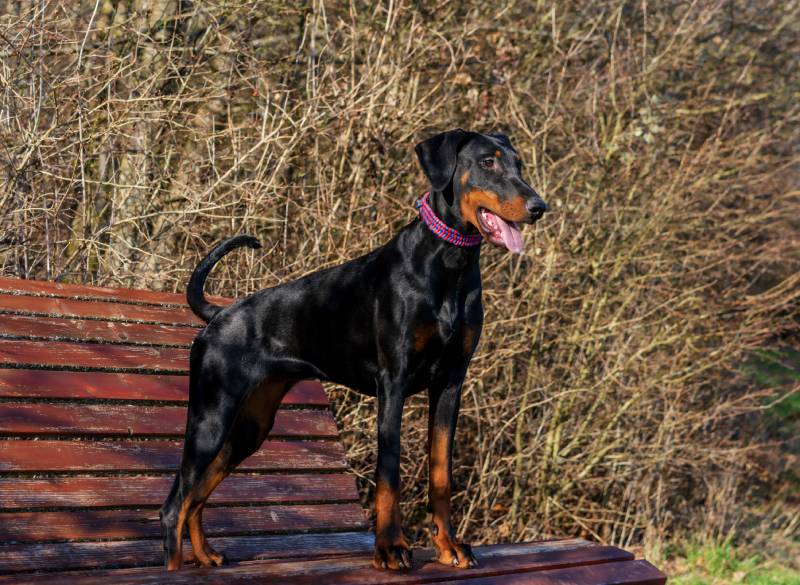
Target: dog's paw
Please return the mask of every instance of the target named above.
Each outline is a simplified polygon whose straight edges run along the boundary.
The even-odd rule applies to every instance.
[[[442,564],[465,569],[477,567],[478,563],[470,545],[458,542],[450,536],[445,535],[442,537],[436,538],[434,542],[438,552],[437,561]]]
[[[198,566],[205,567],[222,567],[225,563],[225,557],[216,551],[209,545],[205,543],[204,550],[199,554],[195,554],[195,562]]]
[[[412,553],[406,541],[403,538],[394,542],[382,542],[376,539],[376,543],[373,560],[373,566],[378,569],[404,570],[411,568],[412,558]]]

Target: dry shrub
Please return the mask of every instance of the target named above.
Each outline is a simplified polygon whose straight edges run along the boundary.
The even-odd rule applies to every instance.
[[[3,167],[0,261],[4,275],[182,291],[192,267],[215,241],[236,233],[256,234],[265,244],[264,253],[240,252],[217,267],[209,289],[239,296],[351,258],[382,243],[413,217],[412,202],[426,187],[411,146],[434,132],[454,127],[507,131],[527,164],[526,174],[553,209],[538,226],[525,228],[526,253],[516,258],[487,247],[482,257],[486,327],[466,385],[456,451],[458,533],[475,541],[580,534],[624,545],[699,526],[723,533],[742,520],[743,500],[775,487],[770,458],[781,452],[763,432],[762,396],[730,373],[746,351],[774,338],[797,334],[798,284],[798,19],[798,2],[545,2],[373,3],[177,2],[172,0],[6,1],[0,9],[0,139]],[[424,396],[409,400],[404,427],[404,511],[411,536],[425,536]],[[367,501],[375,455],[375,402],[335,388],[332,395],[353,465]]]

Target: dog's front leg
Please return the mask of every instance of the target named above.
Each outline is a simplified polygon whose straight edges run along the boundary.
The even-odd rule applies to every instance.
[[[429,391],[429,509],[432,515],[431,531],[440,563],[461,568],[471,568],[478,565],[469,545],[457,541],[451,522],[452,464],[452,450],[459,409],[463,376],[441,385],[433,384]]]
[[[376,568],[402,569],[411,568],[411,551],[403,531],[399,503],[400,479],[400,434],[403,408],[405,398],[402,389],[391,383],[382,384],[378,391],[378,456],[376,472],[376,493],[375,498],[376,520],[376,534],[373,564]]]

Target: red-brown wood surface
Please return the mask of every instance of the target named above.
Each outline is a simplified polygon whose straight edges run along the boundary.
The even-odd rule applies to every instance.
[[[5,513],[0,524],[0,542],[16,542],[20,543],[46,541],[158,538],[160,534],[160,523],[157,509],[141,510],[109,510]],[[345,530],[367,529],[365,514],[359,504],[327,504],[281,505],[253,507],[207,508],[203,514],[203,523],[207,536],[244,534],[254,532],[260,533]]]
[[[69,298],[108,300],[129,303],[136,303],[162,305],[186,305],[186,298],[184,293],[167,293],[136,289],[91,286],[87,285],[81,285],[0,277],[0,292],[36,296],[51,296]],[[234,299],[212,296],[208,296],[209,301],[219,305],[230,304]]]
[[[246,547],[246,556],[238,557],[232,546],[238,537],[213,538],[213,545],[230,560],[254,558],[289,559],[271,561],[268,565],[255,561],[209,570],[194,570],[188,565],[180,573],[167,573],[158,569],[135,569],[97,574],[99,578],[124,575],[126,583],[158,583],[152,579],[174,580],[173,582],[190,584],[205,576],[226,583],[239,577],[252,578],[262,575],[267,579],[279,576],[314,575],[323,583],[327,583],[326,575],[351,570],[361,570],[370,565],[371,556],[346,556],[346,550],[337,551],[339,556],[320,559],[309,558],[297,561],[291,547],[305,549],[322,540],[322,535],[296,536],[287,535],[284,542],[286,549],[269,550],[276,537],[267,536]],[[476,547],[475,551],[484,566],[488,563],[513,561],[530,554],[535,567],[574,551],[588,554],[588,563],[632,558],[629,553],[611,547],[601,547],[580,539],[564,539],[562,540],[522,543],[511,545],[493,545]],[[138,566],[160,564],[158,556],[155,561],[141,545],[142,541],[100,543],[95,549],[95,543],[58,543],[37,550],[46,557],[69,546],[80,561],[89,560],[80,557],[91,557],[93,552],[114,549],[113,559],[120,559],[115,566],[125,566],[127,550],[139,550],[144,557]],[[473,571],[463,571],[434,564],[423,569],[441,577],[468,575]],[[417,576],[417,570],[413,572],[371,572],[374,580],[401,580]],[[371,536],[363,533],[350,533],[342,536],[347,540],[359,542],[363,552],[371,553]],[[415,549],[414,554],[414,565],[419,568],[432,562],[435,556],[431,549]],[[98,556],[98,566],[108,566],[113,561]],[[184,543],[184,557],[188,562],[192,557]],[[12,546],[5,550],[13,557],[18,555]],[[22,545],[26,548],[36,545]]]
[[[62,570],[67,569],[95,569],[109,567],[161,566],[163,562],[163,551],[160,539],[130,541],[0,545],[0,573]],[[366,553],[372,549],[373,537],[369,532],[321,533],[286,535],[255,535],[213,538],[210,543],[231,561],[260,558],[294,558],[305,559],[318,556]],[[182,547],[187,561],[191,559],[191,547],[187,539]],[[125,581],[106,576],[104,583],[117,585]],[[55,583],[65,583],[64,576],[57,576]],[[18,583],[20,577],[10,577],[7,582]],[[159,570],[155,575],[160,579],[165,573]],[[208,576],[214,576],[209,570]]]
[[[29,314],[58,317],[78,317],[135,322],[188,325],[196,327],[206,324],[194,315],[188,307],[165,307],[146,305],[135,305],[110,302],[93,301],[47,297],[24,296],[5,294],[0,294],[0,312],[6,313]]]
[[[580,563],[576,566],[550,568],[535,561],[533,567],[527,567],[525,558],[514,558],[512,563],[501,572],[490,563],[484,570],[479,569],[464,571],[457,568],[438,567],[432,563],[417,572],[392,574],[388,576],[371,568],[338,572],[326,572],[321,575],[299,574],[288,576],[269,576],[268,570],[262,582],[274,585],[316,585],[322,577],[327,585],[376,585],[391,584],[416,585],[427,583],[460,583],[464,585],[664,585],[666,578],[646,561],[635,561]],[[225,583],[241,583],[248,579],[236,578]],[[481,572],[489,572],[485,577]]]
[[[165,371],[173,373],[188,371],[188,350],[181,348],[165,348],[119,345],[31,341],[0,339],[0,365],[19,367],[38,366],[65,368],[90,368],[110,370],[136,370]]]
[[[548,574],[563,568],[598,566],[602,564],[629,561],[633,558],[631,554],[614,547],[584,546],[527,553],[524,543],[517,552],[511,547],[504,547],[507,554],[499,554],[490,547],[476,547],[475,553],[479,561],[479,567],[468,570],[442,566],[434,561],[432,551],[418,551],[411,572],[390,572],[374,570],[364,558],[359,564],[355,559],[332,560],[327,567],[318,561],[308,563],[310,567],[301,567],[298,562],[291,566],[277,567],[274,572],[268,569],[269,583],[290,583],[300,585],[309,585],[320,579],[329,584],[373,585],[378,583],[412,585],[425,583],[456,582],[472,585],[479,583],[495,583],[494,579],[513,576],[521,581],[510,580],[509,583],[536,583],[534,575]],[[241,582],[244,573],[236,575],[226,576],[226,582]],[[604,581],[589,582],[585,585],[605,585]],[[573,581],[572,585],[584,585],[583,581]]]
[[[509,556],[481,557],[481,549],[476,550],[480,565],[469,570],[443,566],[430,560],[416,561],[412,570],[407,572],[390,572],[375,570],[366,562],[349,568],[339,567],[335,560],[317,574],[312,571],[299,571],[285,575],[271,575],[268,570],[269,584],[315,585],[322,578],[327,585],[365,585],[388,584],[417,585],[426,583],[457,582],[466,585],[486,585],[498,583],[518,584],[527,583],[533,584],[608,585],[615,583],[641,583],[641,571],[634,568],[637,580],[617,581],[618,571],[602,569],[602,567],[632,562],[632,555],[614,547],[588,547],[580,549],[545,553],[523,554]],[[242,582],[238,577],[225,582]],[[586,580],[589,575],[593,579]]]
[[[188,398],[188,376],[180,375],[155,375],[109,372],[91,372],[57,371],[26,369],[0,369],[0,398],[66,398],[135,401],[149,400],[154,401],[177,401],[186,402]],[[284,398],[283,404],[299,404],[325,406],[328,402],[324,389],[317,381],[303,381],[295,385]]]
[[[432,552],[417,551],[412,572],[377,572],[369,566],[373,543],[352,475],[348,475],[343,446],[336,440],[337,430],[324,391],[318,382],[301,382],[287,394],[283,404],[313,407],[280,409],[270,439],[212,494],[203,521],[213,545],[233,561],[256,559],[299,559],[293,561],[247,562],[210,571],[191,570],[169,574],[151,567],[109,572],[103,568],[156,566],[163,563],[158,512],[180,461],[188,391],[188,349],[202,323],[191,313],[181,295],[0,279],[0,466],[0,573],[26,572],[25,579],[77,583],[226,583],[249,582],[325,584],[518,583],[602,585],[661,585],[665,579],[651,566],[618,549],[591,545],[582,540],[479,548],[480,568],[463,572],[430,562]],[[60,572],[82,568],[83,574],[30,576],[31,571]],[[185,560],[190,560],[191,546],[184,545]]]
[[[145,441],[127,440],[103,441],[34,440],[0,440],[0,472],[76,472],[87,473],[103,471],[155,471],[174,472],[179,464],[183,442],[176,440],[149,440]],[[316,470],[346,470],[343,445],[334,441],[277,441],[267,440],[259,451],[243,462],[237,469],[241,471]]]
[[[493,546],[477,547],[475,551],[481,564],[477,568],[466,571],[433,563],[433,552],[416,550],[414,568],[405,572],[379,571],[370,568],[370,555],[328,557],[323,559],[287,560],[246,562],[211,570],[187,568],[180,572],[168,574],[159,568],[146,568],[33,577],[32,583],[54,583],[69,576],[70,583],[97,584],[112,582],[139,585],[170,584],[251,583],[309,585],[345,583],[367,585],[392,584],[415,585],[426,583],[462,583],[466,585],[501,583],[505,584],[572,585],[664,585],[665,577],[645,561],[633,561],[630,554],[613,547],[592,546],[558,547],[549,548],[545,542],[540,552],[531,552],[537,543],[525,543],[515,546],[501,546],[507,553],[498,555]],[[107,543],[124,562],[132,543]],[[223,552],[233,538],[212,539],[213,545]],[[298,551],[290,548],[295,542],[287,542],[286,552],[272,553],[277,557],[285,559]],[[77,549],[75,557],[88,556],[91,552]],[[43,550],[45,556],[54,555],[50,550]]]
[[[39,508],[80,508],[136,506],[143,507],[156,507],[161,505],[172,483],[174,477],[170,474],[161,476],[103,477],[0,478],[0,511]],[[208,505],[253,505],[269,503],[289,503],[335,501],[357,501],[359,496],[352,475],[345,473],[311,474],[241,475],[236,473],[226,478],[211,495]]]
[[[162,325],[153,325],[115,321],[104,321],[84,319],[70,319],[22,315],[0,314],[0,337],[27,338],[66,341],[83,341],[112,342],[130,344],[190,346],[198,332],[195,328],[189,327]]]
[[[183,437],[185,433],[186,406],[140,406],[101,404],[57,404],[0,402],[0,434],[27,435],[88,435],[117,436],[150,435]],[[338,437],[338,432],[332,414],[327,410],[281,410],[277,413],[270,437]]]

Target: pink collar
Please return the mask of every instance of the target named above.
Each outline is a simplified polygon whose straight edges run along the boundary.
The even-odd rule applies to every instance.
[[[420,218],[435,235],[441,239],[454,245],[462,247],[470,247],[479,246],[482,242],[483,238],[480,234],[466,235],[448,226],[441,220],[437,216],[429,204],[429,197],[430,193],[428,191],[416,202],[415,207],[419,210]]]

